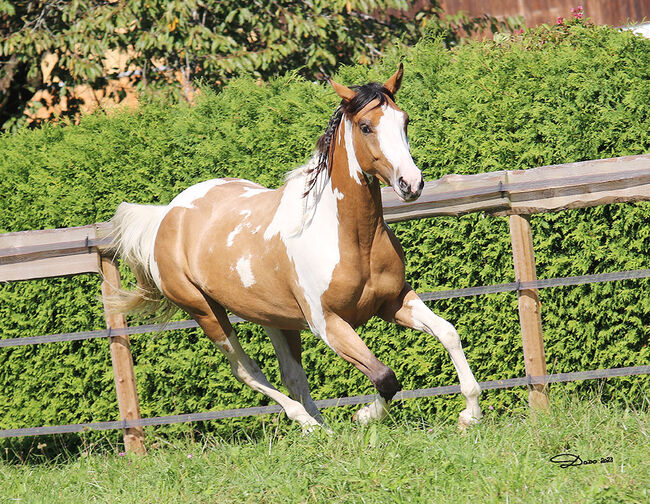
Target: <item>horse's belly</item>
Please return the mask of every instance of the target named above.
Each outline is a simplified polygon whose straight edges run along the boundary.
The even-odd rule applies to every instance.
[[[268,248],[254,247],[241,254],[216,253],[205,259],[211,262],[200,269],[202,278],[201,289],[211,298],[245,320],[282,329],[300,329],[305,327],[304,316],[293,293],[291,279],[287,277],[287,266],[281,255],[268,254]]]

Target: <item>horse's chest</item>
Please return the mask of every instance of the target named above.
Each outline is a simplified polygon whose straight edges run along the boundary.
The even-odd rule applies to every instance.
[[[330,285],[323,298],[323,305],[344,318],[354,325],[360,325],[376,314],[383,303],[398,296],[404,287],[404,263],[401,248],[393,236],[381,232],[370,250],[347,250],[343,247],[340,253],[341,259],[334,271]]]

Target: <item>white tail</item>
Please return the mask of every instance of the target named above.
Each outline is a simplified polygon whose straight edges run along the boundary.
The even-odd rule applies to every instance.
[[[159,225],[168,209],[167,205],[163,206],[132,204],[123,202],[118,207],[115,214],[111,220],[113,227],[112,236],[116,253],[126,262],[133,272],[137,280],[136,290],[130,291],[119,289],[118,293],[107,301],[111,311],[122,313],[152,314],[164,309],[163,313],[160,318],[169,318],[178,308],[163,296],[158,287],[152,273],[153,251],[154,243]]]

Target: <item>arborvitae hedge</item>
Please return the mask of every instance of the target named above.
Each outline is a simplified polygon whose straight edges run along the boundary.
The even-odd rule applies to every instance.
[[[411,116],[410,139],[414,158],[430,180],[448,173],[480,173],[650,152],[650,41],[628,33],[576,23],[513,37],[500,43],[482,42],[446,51],[436,40],[425,40],[410,50],[398,50],[378,68],[344,68],[336,78],[347,85],[388,78],[402,58],[406,72],[397,103]],[[164,203],[192,183],[212,177],[240,176],[278,187],[285,172],[308,158],[338,100],[329,87],[288,76],[265,84],[249,79],[236,80],[218,95],[205,90],[194,108],[151,103],[135,112],[88,116],[75,126],[49,126],[0,138],[0,228],[2,232],[83,225],[108,219],[120,201]],[[107,341],[95,340],[0,350],[0,428],[110,420],[118,417]],[[647,364],[650,311],[649,281],[643,280],[541,290],[548,371],[559,372]],[[267,400],[234,380],[224,359],[198,330],[132,337],[142,414],[149,416],[264,404]],[[649,267],[650,207],[649,203],[612,205],[532,217],[538,277],[568,276]],[[393,225],[407,253],[407,278],[419,292],[514,281],[507,219],[475,214],[459,218],[434,218]],[[103,328],[97,277],[78,277],[8,284],[0,287],[0,337],[6,338]],[[515,294],[500,294],[430,303],[434,311],[457,325],[471,366],[479,381],[522,376],[524,370]],[[406,389],[458,382],[451,361],[439,343],[426,335],[373,320],[360,333],[380,358],[394,369]],[[304,362],[316,399],[372,391],[366,379],[309,334],[305,336]],[[422,414],[434,421],[454,419],[462,406],[460,397],[406,401],[394,409],[396,415]],[[271,347],[260,328],[240,324],[239,331],[247,349],[262,365],[272,383],[281,382]],[[525,389],[483,393],[484,410],[489,414],[525,406]],[[648,378],[614,379],[606,390],[648,391]],[[249,419],[194,426],[224,433],[245,426],[253,429],[261,420]],[[597,385],[575,383],[568,388],[581,391]]]

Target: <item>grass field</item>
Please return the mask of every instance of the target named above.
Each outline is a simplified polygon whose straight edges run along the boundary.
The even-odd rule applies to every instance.
[[[170,443],[148,432],[149,454],[143,457],[120,454],[118,448],[91,448],[76,454],[63,453],[53,459],[33,454],[21,463],[0,462],[0,502],[30,503],[211,503],[215,502],[276,503],[307,502],[348,503],[403,502],[450,503],[461,502],[484,503],[650,503],[649,429],[650,409],[647,396],[626,407],[554,394],[550,414],[505,415],[487,411],[483,423],[460,435],[453,424],[437,425],[430,420],[407,424],[390,421],[363,427],[350,423],[332,424],[333,434],[317,433],[302,437],[299,429],[282,420],[258,438],[236,443],[207,437],[200,441],[186,439]],[[563,468],[549,460],[560,453],[572,453],[595,463]]]

